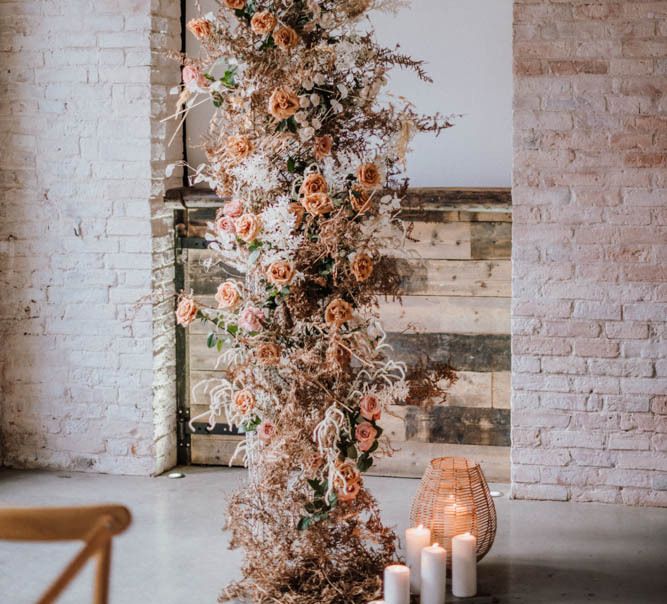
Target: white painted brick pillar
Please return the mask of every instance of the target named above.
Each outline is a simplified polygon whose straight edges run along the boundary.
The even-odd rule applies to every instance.
[[[144,474],[158,473],[175,462],[175,401],[173,341],[173,241],[170,215],[161,208],[165,185],[164,166],[181,154],[178,142],[167,150],[168,128],[159,121],[174,107],[167,90],[179,81],[179,66],[163,58],[164,49],[180,49],[179,2],[123,0],[25,0],[0,3],[2,100],[0,111],[3,150],[0,178],[0,280],[3,294],[0,303],[1,367],[0,454],[5,465]]]
[[[515,0],[514,38],[513,333],[512,462],[513,496],[519,498],[613,502],[667,506],[667,135],[667,2],[630,0],[600,2]]]

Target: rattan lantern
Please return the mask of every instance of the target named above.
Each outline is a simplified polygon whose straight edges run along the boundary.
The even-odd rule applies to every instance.
[[[497,522],[495,506],[480,465],[459,457],[443,457],[432,460],[426,470],[412,504],[410,515],[411,526],[422,525],[431,529],[432,541],[438,543],[451,553],[451,541],[454,536],[468,531],[477,538],[477,560],[481,560],[491,548],[495,537]],[[448,565],[451,565],[451,555],[448,555]]]

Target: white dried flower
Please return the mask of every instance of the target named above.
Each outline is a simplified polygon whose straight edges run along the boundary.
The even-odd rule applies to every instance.
[[[347,87],[343,84],[339,84],[338,83],[337,88],[341,96],[341,99],[346,99],[349,93]]]
[[[320,120],[316,118],[314,118],[311,122],[312,127],[316,130],[320,129],[322,125]]]
[[[320,97],[318,94],[314,93],[310,96],[310,101],[313,106],[317,107],[320,103]]]
[[[308,96],[304,95],[305,96],[300,96],[299,99],[300,107],[305,108],[307,108],[311,105],[310,100]]]
[[[310,127],[304,127],[306,128],[302,128],[299,132],[300,139],[304,142],[309,140],[315,135],[315,131],[314,128]]]

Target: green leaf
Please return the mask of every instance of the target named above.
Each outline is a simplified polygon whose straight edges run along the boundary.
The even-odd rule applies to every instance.
[[[214,333],[210,333],[207,338],[207,346],[208,348],[212,348],[215,346],[217,338],[215,334]]]
[[[238,332],[238,325],[234,324],[229,324],[226,327],[226,331],[231,335],[235,337]]]
[[[223,341],[219,339],[216,344],[216,348],[218,352],[221,352],[223,347]]]
[[[293,173],[294,173],[296,166],[296,162],[294,158],[290,157],[287,162],[287,166],[288,172]]]
[[[356,447],[353,445],[349,445],[347,448],[346,453],[349,458],[354,460],[358,458],[358,453]]]
[[[378,449],[379,445],[379,441],[377,439],[369,449],[368,452],[369,454],[374,452]]]
[[[363,453],[358,459],[357,464],[358,469],[362,472],[366,472],[373,464],[373,460],[367,453]]]
[[[307,530],[311,525],[312,523],[312,518],[310,517],[302,517],[299,521],[297,527],[298,530],[301,531]]]

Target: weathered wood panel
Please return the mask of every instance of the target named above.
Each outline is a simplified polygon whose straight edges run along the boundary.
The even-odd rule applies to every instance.
[[[510,298],[451,296],[404,296],[401,305],[397,302],[380,302],[380,316],[387,329],[394,332],[408,330],[457,334],[483,333],[488,334],[510,334]]]
[[[403,204],[403,217],[413,224],[413,237],[419,241],[407,243],[408,256],[398,256],[397,261],[402,278],[403,304],[386,300],[381,301],[382,317],[397,359],[413,365],[426,353],[432,361],[447,361],[458,370],[459,382],[450,389],[448,400],[427,412],[415,407],[396,406],[382,418],[385,430],[399,450],[393,458],[381,461],[372,473],[419,477],[430,458],[443,455],[462,455],[481,461],[490,479],[505,480],[509,478],[509,450],[510,348],[509,325],[511,286],[511,218],[509,190],[474,190],[420,189],[410,191]],[[212,252],[197,248],[221,201],[205,194],[181,197],[187,205],[203,203],[206,207],[191,208],[180,232],[189,237],[188,243],[185,288],[194,291],[198,299],[210,305],[219,281],[240,274],[218,264],[207,270],[203,262]],[[197,323],[189,329],[187,340],[190,384],[222,374],[215,369],[216,353],[205,346],[208,325]],[[242,436],[222,434],[192,435],[192,463],[227,463]],[[201,390],[194,396],[189,392],[191,417],[207,410],[208,400]],[[419,332],[405,333],[407,327],[416,327]]]

